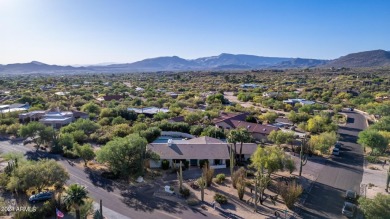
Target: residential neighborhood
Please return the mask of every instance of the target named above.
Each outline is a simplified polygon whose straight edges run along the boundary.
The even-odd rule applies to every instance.
[[[328,1],[324,0],[278,1],[210,1],[204,0],[182,1],[96,1],[0,0],[0,7],[0,104],[0,219],[347,219],[390,219],[390,54],[389,41],[390,1]]]

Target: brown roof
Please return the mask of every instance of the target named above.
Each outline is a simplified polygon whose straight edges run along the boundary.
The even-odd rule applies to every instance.
[[[105,95],[107,96],[103,96],[104,101],[119,100],[124,98],[124,96],[122,95]]]
[[[88,117],[89,115],[89,114],[84,112],[78,111],[72,111],[73,113],[73,117],[77,118],[80,117]]]
[[[234,128],[243,128],[247,129],[250,133],[258,133],[267,135],[270,134],[271,131],[275,130],[275,131],[279,130],[279,128],[274,126],[260,124],[247,122],[243,121],[231,120],[232,126]]]
[[[221,122],[226,122],[228,120],[234,120],[245,121],[246,117],[250,114],[248,113],[235,113],[221,112],[219,115],[219,117],[213,119],[212,122],[215,124]]]
[[[254,143],[243,143],[242,152],[242,154],[246,155],[250,155],[254,153],[257,149],[258,147],[259,146]],[[237,149],[237,153],[239,153],[240,147],[240,143],[237,143],[236,145]]]
[[[184,116],[178,116],[173,118],[172,118],[167,121],[174,122],[184,122]]]
[[[177,144],[173,143],[169,147],[167,143],[152,143],[147,146],[147,148],[156,153],[160,156],[160,159],[229,159],[228,147],[227,143],[207,144]]]
[[[201,136],[203,137],[200,137],[192,139],[186,141],[187,144],[211,144],[222,143],[226,143],[218,139],[206,136]]]

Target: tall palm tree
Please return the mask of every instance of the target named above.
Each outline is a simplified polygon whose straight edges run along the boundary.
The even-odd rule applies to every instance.
[[[251,136],[247,129],[239,129],[237,135],[237,139],[240,143],[240,147],[239,158],[240,163],[242,163],[242,153],[243,143],[246,142],[250,141],[251,140]]]
[[[64,198],[64,203],[68,206],[70,206],[75,209],[76,215],[76,219],[80,219],[80,208],[85,202],[85,200],[87,197],[88,192],[84,186],[77,184],[71,184],[67,190],[66,189],[66,194]]]

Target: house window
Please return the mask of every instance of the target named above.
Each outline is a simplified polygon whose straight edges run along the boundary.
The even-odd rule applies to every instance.
[[[222,163],[220,159],[214,159],[214,165],[221,165],[221,163]]]

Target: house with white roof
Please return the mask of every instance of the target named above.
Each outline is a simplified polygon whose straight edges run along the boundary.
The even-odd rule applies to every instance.
[[[290,105],[294,105],[298,103],[302,105],[310,105],[315,104],[315,101],[311,101],[304,99],[289,99],[287,100],[283,100],[283,103],[290,104]]]
[[[19,114],[19,119],[21,123],[24,123],[32,121],[38,121],[48,126],[51,126],[55,128],[60,128],[69,124],[80,118],[85,119],[89,117],[87,113],[76,111],[61,111],[58,109],[54,110],[44,111],[43,110],[35,111]]]

